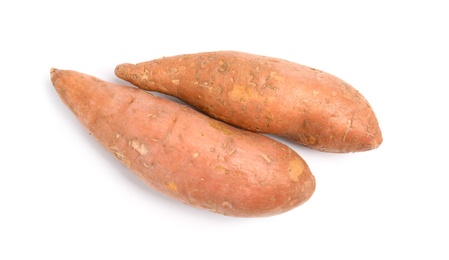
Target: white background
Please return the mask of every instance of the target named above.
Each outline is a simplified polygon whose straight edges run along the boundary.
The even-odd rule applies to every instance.
[[[449,52],[449,11],[446,1],[242,1],[43,1],[3,1],[0,5],[0,66],[1,71],[0,116],[0,259],[346,259],[449,259],[449,215],[448,122]],[[288,142],[308,163],[317,181],[317,191],[307,203],[291,211],[274,217],[249,219],[228,217],[193,208],[165,197],[145,186],[87,133],[60,100],[50,82],[50,67],[75,70],[117,83],[127,84],[113,74],[115,65],[126,62],[136,63],[164,56],[214,50],[235,50],[282,58],[320,69],[340,77],[358,89],[369,101],[377,114],[385,141],[378,149],[364,153],[342,154],[319,153]]]

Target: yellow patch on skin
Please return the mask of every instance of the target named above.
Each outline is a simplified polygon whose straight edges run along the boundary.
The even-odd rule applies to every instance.
[[[154,118],[157,116],[154,114],[150,113],[146,115],[148,118]]]
[[[223,173],[228,173],[229,171],[228,169],[221,165],[215,165],[215,166],[214,168],[219,171]]]
[[[199,156],[199,152],[198,154],[197,152],[193,154],[193,157],[196,158]]]
[[[173,192],[178,192],[178,190],[177,185],[173,182],[167,182],[169,183],[165,183],[164,186],[167,189]]]
[[[209,125],[218,130],[219,130],[226,135],[233,135],[234,133],[228,125],[219,121],[214,120],[210,120],[212,121],[209,121]]]
[[[259,94],[254,90],[254,88],[244,86],[235,84],[237,85],[234,85],[232,90],[228,93],[229,98],[234,101],[244,102],[248,101],[248,99],[252,100],[256,99],[256,100],[260,98]]]
[[[293,181],[297,182],[299,181],[299,177],[304,171],[304,167],[301,161],[297,160],[293,160],[289,162],[289,178]]]
[[[180,81],[179,79],[176,79],[172,80],[172,82],[173,84],[177,85],[181,82]]]
[[[130,144],[132,148],[139,152],[139,154],[143,156],[148,154],[148,150],[146,146],[143,144],[142,144],[135,140],[131,140],[133,141],[130,141]]]
[[[310,135],[306,137],[307,139],[305,140],[307,144],[313,145],[317,143],[317,138],[313,136]]]

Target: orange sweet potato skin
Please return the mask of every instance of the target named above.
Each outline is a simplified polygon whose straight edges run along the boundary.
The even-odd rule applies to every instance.
[[[364,151],[376,148],[382,143],[382,136],[377,119],[369,103],[360,93],[343,80],[322,71],[281,59],[231,51],[217,51],[167,57],[137,64],[121,64],[116,67],[115,73],[118,77],[146,90],[156,91],[174,96],[212,116],[223,121],[248,130],[282,136],[304,145],[321,151],[342,153]]]
[[[202,114],[186,106],[150,94],[137,88],[116,85],[76,71],[51,69],[51,80],[61,99],[85,127],[98,141],[136,174],[143,182],[162,193],[189,205],[225,215],[240,217],[258,217],[276,215],[292,209],[306,202],[312,195],[315,189],[315,180],[306,162],[295,152],[287,146],[265,136],[236,128]]]

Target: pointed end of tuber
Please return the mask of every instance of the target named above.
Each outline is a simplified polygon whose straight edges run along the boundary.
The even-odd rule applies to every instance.
[[[57,71],[58,70],[52,67],[50,70],[50,76],[53,82],[53,77],[54,75]]]
[[[50,70],[50,77],[53,84],[55,84],[55,78],[60,70],[57,69],[52,67]]]
[[[128,80],[128,77],[130,73],[131,67],[132,69],[133,64],[127,63],[122,63],[124,64],[117,65],[115,69],[115,75],[120,78],[124,80]]]

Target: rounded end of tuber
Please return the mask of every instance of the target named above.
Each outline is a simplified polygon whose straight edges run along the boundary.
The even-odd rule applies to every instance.
[[[354,135],[349,134],[347,135],[353,137],[354,144],[358,144],[354,147],[354,152],[360,152],[372,150],[377,148],[383,143],[383,138],[381,130],[377,120],[373,114],[373,116],[370,121],[369,121],[364,124],[354,127]]]

